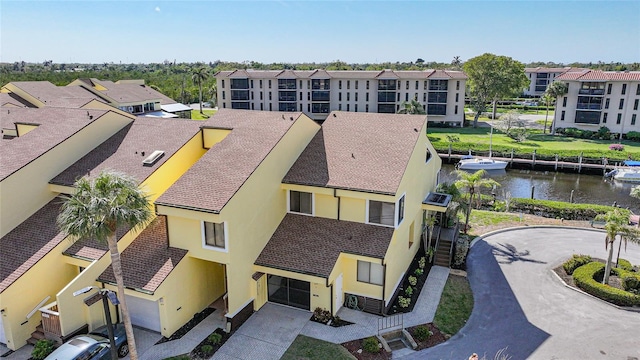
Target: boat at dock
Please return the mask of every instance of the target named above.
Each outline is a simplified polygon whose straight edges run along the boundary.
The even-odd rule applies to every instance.
[[[505,161],[488,158],[473,158],[469,159],[463,159],[458,162],[456,166],[458,169],[465,170],[504,170],[508,163]]]
[[[616,181],[638,183],[640,183],[640,168],[618,168],[609,172],[604,176],[610,177]]]

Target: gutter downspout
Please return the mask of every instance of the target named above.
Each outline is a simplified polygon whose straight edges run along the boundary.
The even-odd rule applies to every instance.
[[[334,195],[333,193],[334,198],[337,198],[337,220],[340,220],[340,212],[341,202],[341,198],[337,196],[337,189],[334,188]]]

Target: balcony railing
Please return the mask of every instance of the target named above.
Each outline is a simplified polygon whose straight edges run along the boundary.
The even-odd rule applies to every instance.
[[[582,104],[578,103],[577,105],[577,109],[586,110],[601,110],[601,104]]]
[[[39,311],[41,312],[42,324],[45,334],[49,333],[58,337],[62,336],[59,314],[57,305],[57,301],[40,308]]]
[[[579,92],[580,95],[604,95],[604,89],[580,89]]]

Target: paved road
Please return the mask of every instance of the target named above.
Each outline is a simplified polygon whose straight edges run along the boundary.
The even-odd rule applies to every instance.
[[[640,324],[640,313],[621,310],[564,286],[551,270],[573,253],[580,253],[602,258],[606,257],[603,233],[588,230],[547,228],[528,228],[495,234],[479,241],[472,247],[468,259],[469,278],[474,295],[475,304],[472,315],[463,329],[449,341],[436,347],[410,355],[405,359],[466,359],[473,351],[492,360],[497,351],[504,348],[513,359],[618,359],[637,360],[640,356],[640,338],[638,331]],[[640,264],[640,247],[630,243],[626,252],[621,255],[635,264]]]

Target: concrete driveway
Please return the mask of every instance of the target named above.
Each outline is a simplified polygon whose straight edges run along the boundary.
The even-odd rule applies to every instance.
[[[564,286],[551,270],[574,253],[588,254],[593,257],[606,258],[607,253],[604,248],[604,233],[591,230],[551,228],[526,228],[497,233],[475,243],[468,256],[468,274],[475,301],[473,312],[466,326],[446,343],[405,357],[407,359],[466,359],[474,352],[491,360],[501,348],[513,359],[640,359],[640,344],[638,333],[640,322],[640,313],[622,310]],[[640,247],[630,243],[626,251],[620,256],[640,265]]]

